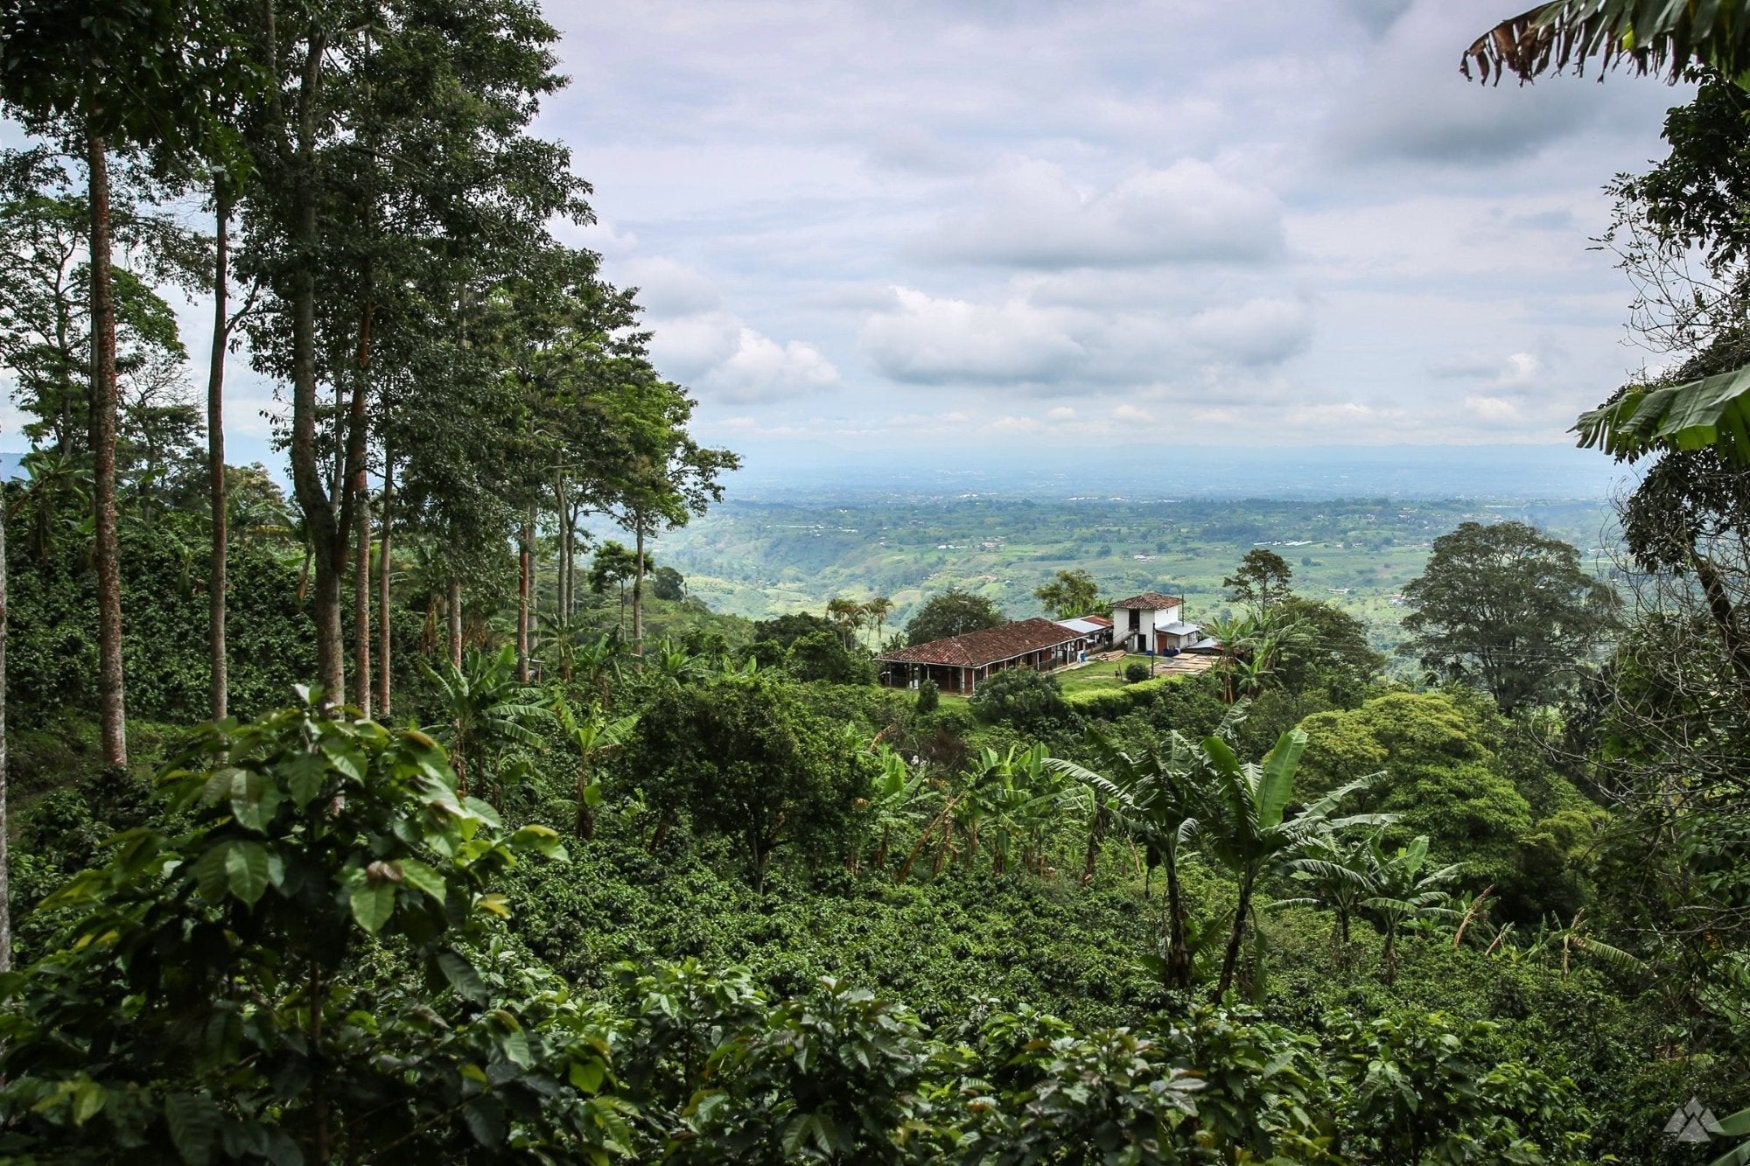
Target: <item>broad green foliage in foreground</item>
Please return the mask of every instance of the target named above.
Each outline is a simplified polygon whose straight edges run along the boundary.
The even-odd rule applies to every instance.
[[[1042,1013],[989,1003],[931,1029],[905,1005],[831,978],[779,999],[738,970],[712,971],[693,961],[618,966],[586,1001],[520,944],[501,884],[526,857],[566,858],[552,831],[530,825],[509,833],[484,803],[460,798],[440,748],[421,734],[318,713],[306,705],[249,725],[202,728],[158,778],[165,822],[120,835],[103,867],[77,875],[43,905],[60,927],[52,951],[4,982],[0,1150],[24,1160],[111,1161],[116,1154],[180,1162],[457,1161],[898,1162],[1407,1161],[1583,1162],[1590,1116],[1571,1082],[1495,1053],[1492,1026],[1434,1015],[1392,1021],[1332,1014],[1316,1040],[1254,1014],[1196,1005],[1128,1027],[1082,1031]]]

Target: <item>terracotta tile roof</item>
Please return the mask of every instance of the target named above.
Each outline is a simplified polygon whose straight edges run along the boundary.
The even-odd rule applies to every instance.
[[[1113,626],[1112,620],[1106,617],[1097,615],[1088,615],[1081,618],[1086,622],[1109,628]]]
[[[1151,610],[1162,610],[1183,604],[1182,597],[1168,596],[1155,592],[1146,592],[1139,595],[1116,601],[1111,605],[1114,610],[1138,609]]]
[[[1033,618],[881,654],[878,660],[894,663],[930,664],[959,667],[978,667],[1010,659],[1020,655],[1078,640],[1082,635],[1043,618]]]

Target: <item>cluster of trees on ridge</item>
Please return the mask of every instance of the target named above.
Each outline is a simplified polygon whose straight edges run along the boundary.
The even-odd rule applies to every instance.
[[[76,24],[21,8],[0,51],[0,97],[85,147],[92,359],[79,396],[76,348],[38,346],[43,428],[74,443],[58,492],[41,476],[6,493],[28,610],[102,628],[94,717],[101,747],[90,765],[58,753],[8,860],[24,967],[0,977],[0,1153],[19,1160],[378,1161],[422,1155],[461,1160],[1574,1162],[1696,1160],[1662,1131],[1690,1096],[1725,1115],[1745,1102],[1750,892],[1740,860],[1750,675],[1744,637],[1746,480],[1729,396],[1709,398],[1720,440],[1659,441],[1658,425],[1741,359],[1743,93],[1716,75],[1668,123],[1671,160],[1619,188],[1624,261],[1647,282],[1699,247],[1725,295],[1668,295],[1686,313],[1668,339],[1687,359],[1666,386],[1631,386],[1600,425],[1614,449],[1655,458],[1623,514],[1629,554],[1645,578],[1619,614],[1565,548],[1513,523],[1448,534],[1416,589],[1418,657],[1447,689],[1394,687],[1293,589],[1287,563],[1249,556],[1228,584],[1249,602],[1219,673],[1074,703],[1021,670],[987,684],[969,710],[817,678],[782,630],[697,621],[685,638],[626,652],[607,593],[630,577],[633,637],[640,631],[644,546],[603,548],[579,597],[574,511],[618,504],[639,537],[712,493],[711,458],[696,450],[666,513],[616,468],[685,444],[683,394],[660,383],[626,330],[554,357],[596,428],[571,444],[514,446],[558,455],[559,475],[521,495],[469,446],[421,445],[426,376],[534,442],[545,414],[526,399],[539,341],[493,352],[488,300],[516,276],[461,242],[516,237],[486,149],[456,159],[457,206],[426,190],[393,202],[388,144],[399,126],[426,150],[483,145],[462,126],[430,142],[453,77],[418,74],[420,61],[455,59],[476,79],[549,36],[530,8],[235,8],[215,0],[179,12],[133,3]],[[260,141],[271,154],[233,172],[244,233],[272,240],[250,310],[282,313],[298,522],[248,510],[262,586],[232,592],[267,637],[235,667],[241,689],[269,692],[274,668],[336,682],[371,628],[368,507],[430,498],[429,656],[394,727],[321,701],[157,735],[118,760],[126,610],[148,661],[184,636],[195,558],[178,530],[217,534],[190,521],[215,494],[139,469],[178,444],[148,393],[120,442],[120,376],[147,390],[175,359],[149,299],[135,297],[137,327],[160,351],[122,360],[105,332],[131,290],[103,249],[109,164],[138,146],[142,184]],[[1545,5],[1491,43],[1530,72],[1633,39],[1639,59],[1732,64],[1731,37],[1682,22],[1663,39],[1623,2]],[[561,634],[532,643],[530,500],[551,513]],[[325,215],[361,206],[369,263],[316,267]],[[496,559],[471,578],[485,651],[461,651],[458,550],[478,531]],[[375,123],[377,68],[428,79],[434,104]],[[523,81],[450,111],[516,129],[539,85]],[[230,127],[261,74],[282,135]],[[273,491],[209,453],[209,476],[264,504]],[[647,391],[671,405],[650,428],[607,407]],[[403,252],[389,208],[445,225]],[[131,596],[121,545],[162,555]],[[373,498],[353,478],[373,454],[395,474]],[[159,105],[118,102],[117,76],[135,93],[169,85]],[[360,551],[350,632],[339,590]],[[1740,1112],[1703,1131],[1729,1139],[1750,1124]],[[826,639],[852,653],[848,607]],[[458,480],[509,503],[490,513]],[[313,573],[299,608],[300,543]],[[86,453],[71,421],[90,404]]]

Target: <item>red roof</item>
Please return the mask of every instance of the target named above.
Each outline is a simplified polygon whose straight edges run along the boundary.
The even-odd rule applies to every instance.
[[[1044,618],[1032,618],[898,650],[880,655],[878,660],[894,663],[928,664],[959,667],[980,667],[1081,639],[1082,635]]]
[[[1112,620],[1106,617],[1097,615],[1088,615],[1079,618],[1086,622],[1096,624],[1105,627],[1113,627]]]
[[[1154,610],[1163,610],[1184,604],[1182,597],[1169,596],[1154,592],[1146,592],[1136,596],[1116,601],[1112,605],[1113,610],[1131,609]]]

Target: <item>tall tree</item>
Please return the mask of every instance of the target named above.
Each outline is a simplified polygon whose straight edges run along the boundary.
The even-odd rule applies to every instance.
[[[1167,882],[1167,935],[1163,945],[1162,982],[1168,989],[1190,988],[1193,971],[1180,869],[1180,847],[1195,829],[1198,816],[1208,812],[1208,794],[1201,782],[1196,746],[1175,731],[1164,748],[1152,741],[1139,750],[1124,750],[1114,739],[1092,730],[1088,741],[1101,771],[1056,758],[1046,761],[1051,768],[1084,783],[1108,799],[1119,826],[1145,848],[1147,870],[1162,866]]]
[[[641,652],[643,635],[642,614],[643,582],[648,567],[647,540],[661,530],[678,528],[723,495],[722,475],[739,467],[739,457],[727,450],[701,447],[684,429],[695,403],[677,385],[657,379],[652,369],[648,375],[635,375],[626,390],[616,394],[619,466],[610,489],[618,496],[617,510],[622,524],[633,531],[635,540],[632,603],[634,652]],[[634,362],[634,374],[643,360]]]
[[[415,348],[449,350],[448,359],[428,353],[427,367],[448,367],[454,377],[417,379],[403,403],[434,423],[394,429],[403,508],[427,505],[452,549],[501,536],[502,516],[480,502],[500,486],[492,467],[507,463],[464,446],[458,418],[486,424],[471,437],[498,432],[504,410],[489,400],[495,389],[477,357],[479,306],[495,282],[545,238],[545,224],[554,214],[582,215],[581,184],[570,177],[564,149],[524,135],[541,97],[560,86],[550,46],[557,35],[527,0],[457,7],[432,0],[332,0],[314,5],[277,0],[264,7],[262,38],[274,81],[253,138],[260,177],[247,220],[251,266],[264,274],[271,295],[251,337],[258,364],[292,381],[291,456],[293,485],[315,547],[312,603],[322,683],[335,695],[343,690],[340,584],[364,526],[358,522],[374,417],[384,416],[375,390],[412,361]]]
[[[926,602],[906,624],[906,638],[910,646],[1006,624],[1009,619],[994,602],[985,597],[957,589],[952,589]]]
[[[1218,998],[1232,986],[1246,929],[1252,920],[1254,895],[1262,877],[1271,872],[1292,874],[1306,856],[1305,850],[1314,839],[1359,825],[1375,825],[1383,820],[1375,814],[1332,819],[1331,814],[1344,799],[1365,784],[1352,782],[1319,798],[1291,817],[1285,813],[1292,799],[1296,770],[1308,736],[1297,728],[1282,735],[1261,763],[1241,762],[1228,743],[1213,735],[1201,743],[1210,809],[1187,830],[1188,839],[1205,850],[1237,878],[1239,895],[1225,951],[1217,991]]]
[[[1292,568],[1279,554],[1267,548],[1255,547],[1246,553],[1234,574],[1223,579],[1223,586],[1228,589],[1230,600],[1268,610],[1290,594]]]
[[[63,138],[83,155],[87,168],[89,212],[88,261],[91,332],[90,435],[93,460],[94,561],[98,584],[101,747],[106,763],[121,767],[127,762],[115,466],[117,395],[109,165],[111,149],[155,148],[194,157],[215,137],[206,97],[215,85],[240,82],[241,75],[223,76],[221,46],[231,39],[224,8],[215,0],[173,5],[143,0],[92,0],[54,4],[13,2],[0,10],[0,100],[33,131]]]
[[[1099,585],[1085,569],[1058,570],[1052,580],[1036,589],[1032,594],[1057,618],[1066,619],[1088,614],[1099,606]]]
[[[1474,684],[1490,694],[1504,713],[1555,697],[1574,681],[1602,635],[1614,625],[1615,592],[1580,569],[1578,550],[1523,523],[1510,521],[1486,525],[1468,521],[1435,541],[1423,575],[1404,587],[1412,611],[1402,622],[1410,637],[1400,652],[1417,655],[1424,666],[1437,675]]]
[[[5,487],[0,486],[0,973],[10,972],[12,965],[12,953],[8,838],[10,827],[7,798],[7,665],[6,654],[8,634],[6,531]]]

